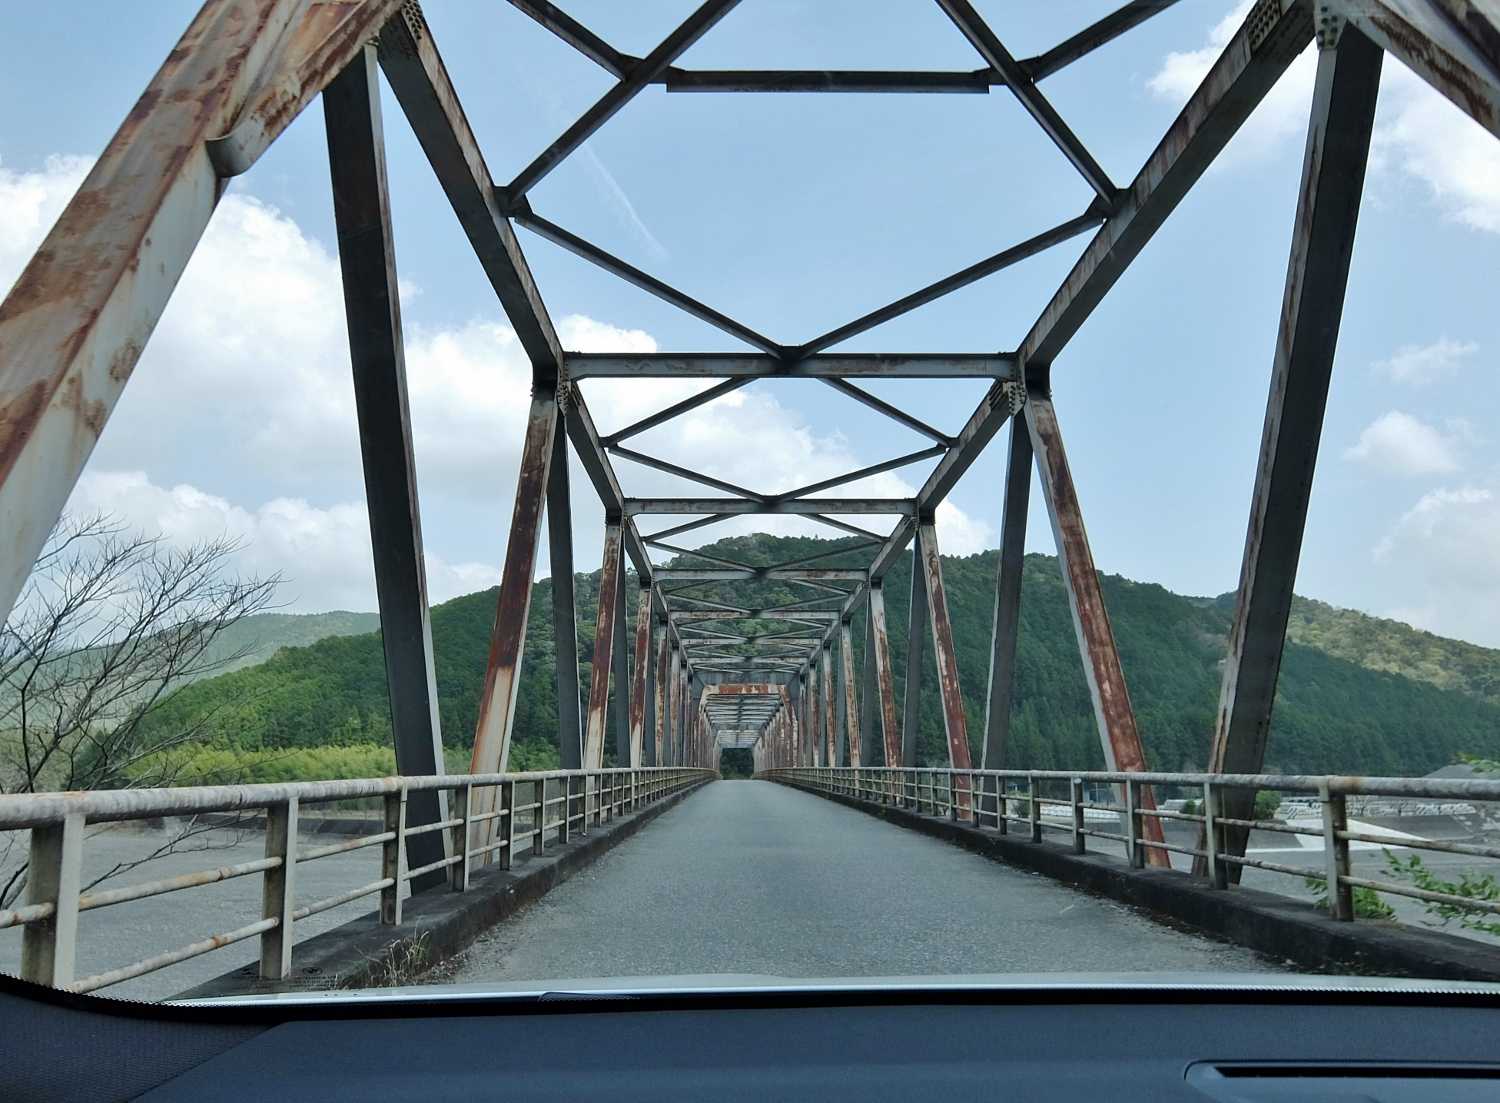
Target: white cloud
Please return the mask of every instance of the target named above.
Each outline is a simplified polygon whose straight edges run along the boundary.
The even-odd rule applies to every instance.
[[[1401,606],[1389,614],[1432,631],[1492,646],[1500,645],[1500,496],[1492,486],[1468,485],[1424,493],[1413,507],[1405,512],[1372,551],[1376,566],[1389,574],[1391,594],[1400,596]]]
[[[1385,472],[1401,475],[1424,475],[1449,473],[1459,469],[1458,440],[1468,432],[1467,424],[1459,421],[1448,434],[1404,412],[1392,410],[1379,417],[1361,432],[1358,442],[1345,451],[1344,458],[1368,464]]]
[[[1309,49],[1296,59],[1238,132],[1216,165],[1233,163],[1235,159],[1262,156],[1279,147],[1283,140],[1305,132],[1316,68],[1315,52]],[[1178,105],[1185,104],[1244,21],[1254,0],[1236,0],[1234,6],[1208,31],[1205,44],[1196,50],[1168,53],[1156,73],[1147,80],[1147,88],[1159,98]]]
[[[1376,370],[1397,383],[1421,386],[1456,374],[1462,362],[1473,356],[1480,348],[1474,341],[1457,341],[1444,336],[1427,345],[1406,345],[1399,348],[1390,358],[1375,365]]]
[[[223,199],[97,448],[75,502],[102,506],[177,540],[227,532],[246,541],[245,570],[287,573],[296,609],[374,607],[373,585],[337,256],[281,210],[236,191]],[[451,567],[438,553],[454,545],[454,534],[486,533],[480,556],[501,559],[528,404],[531,370],[511,328],[480,318],[454,328],[408,324],[405,358],[433,599],[495,583],[498,570],[462,554]],[[881,457],[859,457],[840,434],[815,431],[801,413],[754,387],[731,394],[651,433],[650,447],[689,466],[758,488],[776,491],[859,467]],[[0,287],[7,289],[89,168],[84,158],[52,158],[37,172],[0,171]],[[711,385],[712,380],[592,380],[586,393],[602,431],[608,432]],[[658,347],[650,334],[575,315],[557,322],[563,346],[578,351],[652,352]],[[945,552],[977,551],[992,536],[989,527],[949,505],[938,514]],[[575,478],[575,522],[580,570],[599,554],[598,507],[585,480]],[[801,520],[775,518],[771,525],[744,518],[683,539],[691,544],[754,528],[835,535]],[[850,493],[909,497],[913,486],[891,473],[846,488]],[[652,471],[630,486],[634,493],[655,493],[676,480]]]
[[[1400,62],[1388,57],[1383,67],[1377,118],[1372,144],[1371,167],[1376,172],[1394,169],[1423,184],[1446,216],[1483,231],[1500,232],[1500,143]],[[1300,142],[1305,134],[1316,71],[1316,46],[1311,46],[1297,58],[1233,140],[1220,164],[1274,152],[1289,138]],[[1184,104],[1242,22],[1252,0],[1239,0],[1207,33],[1203,48],[1168,54],[1146,84],[1149,90],[1166,101]]]
[[[1382,81],[1382,107],[1372,145],[1376,166],[1392,165],[1425,184],[1444,215],[1470,227],[1500,234],[1500,142],[1400,63],[1388,57]]]
[[[276,498],[249,509],[185,483],[167,487],[156,485],[141,471],[86,471],[74,491],[68,509],[80,514],[107,513],[137,530],[152,533],[179,547],[227,536],[243,545],[235,557],[235,568],[246,575],[265,575],[279,572],[287,579],[276,600],[292,611],[374,608],[374,581],[368,520],[364,502],[344,502],[321,509],[297,498]],[[466,562],[453,564],[429,553],[426,560],[430,600],[438,602],[495,584],[499,568],[489,564]]]

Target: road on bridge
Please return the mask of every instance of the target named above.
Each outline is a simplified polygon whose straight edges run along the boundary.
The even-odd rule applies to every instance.
[[[454,964],[453,982],[482,982],[731,973],[800,978],[985,973],[1189,971],[1264,972],[1283,968],[1248,951],[1159,925],[1142,914],[805,793],[765,781],[718,781],[699,790],[524,912],[490,931]]]

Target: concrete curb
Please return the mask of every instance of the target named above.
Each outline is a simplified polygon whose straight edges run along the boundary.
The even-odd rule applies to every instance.
[[[412,970],[419,974],[466,949],[478,936],[571,877],[670,808],[702,788],[701,783],[612,822],[591,827],[588,835],[551,848],[540,858],[530,857],[510,871],[490,868],[472,873],[468,892],[458,893],[439,889],[406,898],[403,905],[403,922],[399,928],[382,926],[374,911],[295,945],[293,974],[285,981],[260,980],[256,964],[246,965],[176,995],[176,1000],[376,986],[389,960],[420,952],[422,961]]]
[[[1022,869],[1033,871],[1272,957],[1284,959],[1313,972],[1500,982],[1500,947],[1459,936],[1383,921],[1336,922],[1314,905],[1254,889],[1217,890],[1181,871],[1131,869],[1122,859],[1095,853],[1077,855],[1051,842],[1034,843],[1016,835],[1003,835],[948,819],[818,791],[783,781],[789,787],[835,802]]]

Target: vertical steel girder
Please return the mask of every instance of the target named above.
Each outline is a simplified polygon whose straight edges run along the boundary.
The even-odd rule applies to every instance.
[[[924,670],[924,651],[928,625],[927,590],[923,577],[924,571],[920,527],[913,529],[912,552],[912,569],[908,628],[907,665],[904,692],[904,713],[901,731],[900,765],[908,767],[917,765],[919,732],[921,687]]]
[[[1031,76],[1012,56],[967,0],[937,0],[939,5],[987,63],[1004,78],[1007,86],[1026,110],[1106,204],[1113,204],[1116,189],[1105,172],[1036,86]]]
[[[1113,771],[1142,771],[1148,768],[1093,559],[1051,397],[1041,387],[1030,387],[1024,413],[1053,530],[1055,543],[1107,769]],[[1148,841],[1163,842],[1159,818],[1143,817],[1143,831]],[[1167,866],[1167,854],[1156,847],[1147,847],[1147,859],[1152,865]],[[1148,787],[1140,787],[1142,808],[1155,809],[1154,799]]]
[[[628,764],[632,769],[655,762],[643,763],[643,756],[647,754],[646,736],[649,690],[649,675],[652,651],[653,590],[648,586],[641,589],[635,626],[634,667],[631,679],[629,715],[629,751]]]
[[[615,635],[613,650],[613,709],[615,733],[615,762],[618,767],[629,761],[631,752],[629,707],[630,697],[630,680],[628,646],[626,585],[623,546],[620,567],[620,579],[616,589]]]
[[[551,391],[534,387],[522,455],[516,494],[476,728],[471,773],[501,772],[506,769],[519,684],[543,507],[558,425],[558,406]],[[483,811],[492,811],[493,790],[484,790],[475,799],[491,802]]]
[[[997,585],[994,610],[983,750],[981,764],[984,769],[1004,769],[1013,699],[1025,538],[1032,473],[1033,456],[1029,432],[1023,420],[1012,421],[1008,451]]]
[[[553,451],[547,486],[547,508],[551,571],[551,587],[557,700],[559,764],[564,769],[580,769],[583,762],[583,746],[578,665],[575,579],[572,534],[572,517],[566,435],[560,424],[553,437]],[[559,409],[558,420],[565,423],[566,413]]]
[[[927,602],[950,767],[959,770],[971,770],[972,761],[967,732],[967,722],[957,664],[955,648],[934,523],[924,518],[918,525],[918,544],[921,554],[920,567],[927,595]],[[969,778],[961,775],[955,778],[955,794],[961,816],[970,814]]]
[[[1383,51],[1352,26],[1344,26],[1335,45],[1321,45],[1304,161],[1303,174],[1244,554],[1209,766],[1212,772],[1258,773],[1262,768],[1335,353],[1371,137]],[[1236,790],[1224,793],[1222,815],[1249,820],[1254,793]],[[1242,855],[1248,833],[1242,828],[1225,827],[1224,848]]]
[[[858,684],[856,680],[852,636],[852,624],[846,619],[841,623],[840,648],[842,674],[844,729],[848,750],[848,761],[851,766],[863,765],[861,721],[858,704]]]
[[[406,776],[443,774],[443,756],[423,554],[419,504],[406,383],[396,263],[390,217],[380,103],[378,63],[373,47],[365,46],[323,93],[335,220],[343,288],[397,772]],[[411,793],[407,810],[408,824],[417,827],[446,820],[446,794],[430,790]],[[447,857],[449,833],[433,830],[413,836],[407,848],[412,867],[426,866]],[[413,880],[412,891],[426,891],[448,883],[446,871],[440,868]]]
[[[654,727],[654,763],[659,766],[669,765],[669,741],[670,719],[669,699],[671,682],[670,659],[670,633],[667,618],[663,615],[657,618],[657,634],[658,640],[655,664],[656,671],[654,699],[655,722]]]
[[[674,640],[670,646],[670,669],[668,682],[669,698],[669,705],[667,731],[667,752],[666,765],[681,765],[679,750],[681,726],[681,699],[683,695],[681,653]]]
[[[885,767],[895,767],[903,764],[901,731],[896,714],[894,670],[889,643],[883,586],[872,580],[867,593],[870,638],[872,642],[871,653],[875,675],[875,704],[871,714],[879,716]]]
[[[585,740],[584,769],[598,769],[602,767],[604,738],[614,650],[617,635],[616,622],[619,606],[619,591],[622,584],[621,526],[617,520],[606,523],[593,655]]]
[[[826,758],[825,763],[830,766],[840,765],[835,708],[835,693],[831,643],[825,643],[821,650],[820,688],[821,700],[820,724]]]
[[[224,177],[245,168],[359,52],[399,4],[389,0],[354,5],[283,0],[210,0],[199,12],[106,147],[0,305],[0,619],[8,615],[224,190]],[[213,139],[231,135],[234,157],[214,161]]]

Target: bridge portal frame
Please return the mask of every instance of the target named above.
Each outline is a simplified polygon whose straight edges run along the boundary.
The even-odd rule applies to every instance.
[[[1170,5],[1173,0],[1133,0],[1042,55],[1018,61],[966,0],[937,1],[986,64],[970,73],[691,71],[674,65],[738,0],[706,0],[643,59],[621,53],[549,3],[510,2],[613,75],[617,83],[509,183],[494,182],[418,4],[396,0],[207,0],[0,307],[0,611],[9,612],[230,178],[247,170],[314,96],[325,93],[350,340],[400,772],[430,775],[441,757],[416,495],[374,71],[382,69],[533,368],[531,403],[475,739],[473,771],[506,769],[542,518],[549,511],[553,576],[573,577],[566,451],[569,443],[604,506],[614,545],[595,683],[616,680],[616,756],[644,759],[647,702],[656,666],[653,760],[674,763],[706,755],[695,738],[714,728],[700,697],[710,675],[787,679],[792,757],[805,763],[850,747],[851,618],[864,606],[878,708],[887,765],[915,762],[925,636],[933,639],[951,767],[968,767],[969,746],[932,522],[939,505],[1006,421],[1013,422],[982,764],[1004,766],[1029,468],[1035,462],[1054,533],[1106,762],[1132,772],[1146,763],[1051,400],[1054,360],[1295,57],[1316,37],[1321,57],[1283,315],[1214,750],[1216,768],[1258,769],[1264,746],[1352,244],[1379,57],[1389,51],[1491,133],[1500,136],[1500,27],[1493,12],[1467,0],[1258,0],[1130,185],[1117,188],[1040,89],[1040,81]],[[671,92],[1010,93],[1089,184],[1096,197],[1079,215],[812,339],[791,345],[772,340],[535,213],[527,193],[636,95],[655,83]],[[787,492],[756,492],[624,446],[625,440],[758,378],[812,377],[932,441],[932,446]],[[752,354],[581,354],[563,350],[514,229],[521,226],[741,340]],[[990,354],[829,353],[831,347],[1057,244],[1092,232],[1082,254],[1015,351]],[[798,514],[858,541],[796,563],[751,565],[664,543],[665,538],[740,515]],[[777,610],[722,609],[795,621],[810,640],[801,656],[747,638],[700,657],[704,597],[682,591],[737,579],[785,581],[815,595]],[[599,435],[579,384],[587,378],[636,375],[717,378],[715,386],[608,436]],[[989,378],[992,386],[958,434],[945,434],[850,381],[863,378]],[[880,583],[911,544],[914,583],[904,722],[898,734]],[[560,748],[565,760],[603,757],[603,715],[592,690],[586,731],[580,715],[576,663],[559,662]],[[719,498],[626,498],[612,459],[645,464],[728,494]],[[915,496],[904,500],[816,497],[869,475],[937,460]],[[636,640],[637,678],[630,684],[624,633],[624,557],[642,585],[641,611],[661,633],[655,665],[651,624]],[[564,652],[573,649],[574,594],[554,585],[553,617]],[[846,688],[840,740],[833,730],[831,649],[839,644]],[[695,519],[643,535],[638,518],[671,512]],[[713,563],[704,569],[654,565],[650,549]],[[864,566],[808,567],[809,562],[867,551]],[[413,827],[439,821],[439,801],[409,809]],[[884,515],[896,518],[886,535],[843,518]]]

